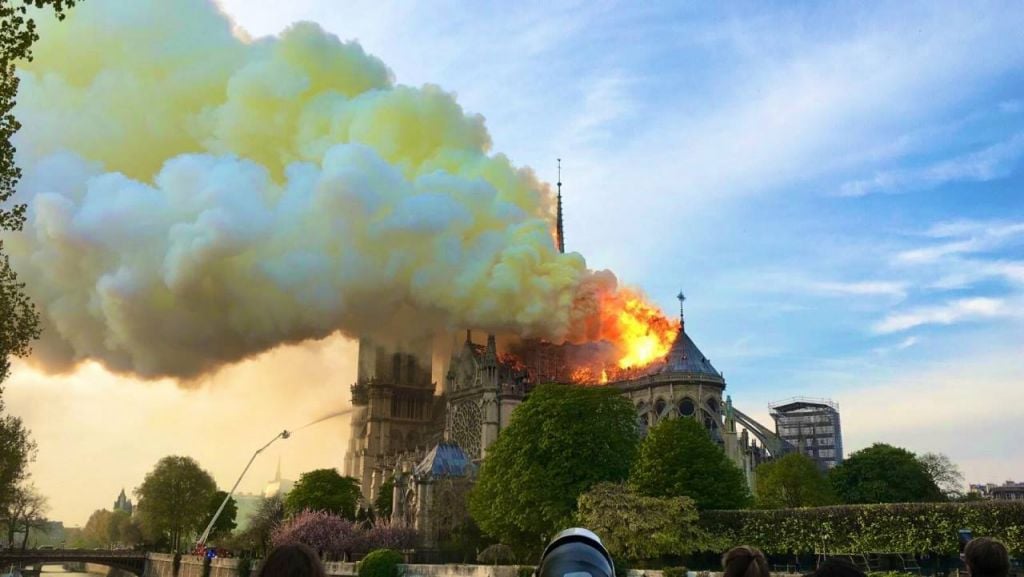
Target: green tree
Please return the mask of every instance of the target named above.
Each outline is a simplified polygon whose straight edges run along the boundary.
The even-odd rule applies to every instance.
[[[524,552],[535,553],[545,539],[570,524],[580,495],[598,483],[606,481],[618,482],[626,479],[636,452],[638,437],[634,410],[630,402],[614,389],[544,385],[535,389],[515,411],[508,427],[503,430],[488,451],[476,484],[470,495],[470,511],[473,518],[485,533]]]
[[[748,505],[750,500],[749,489],[742,471],[731,462],[722,449],[711,440],[706,430],[696,420],[683,418],[664,420],[652,428],[640,447],[639,453],[629,480],[640,494],[657,497],[669,497],[686,496],[692,498],[700,509],[736,509]]]
[[[137,522],[128,512],[119,510],[113,512],[113,516],[111,523],[113,530],[112,534],[113,538],[113,543],[123,546],[131,547],[137,545],[143,541],[142,531]]]
[[[32,5],[40,9],[49,8],[60,19],[64,18],[66,10],[76,4],[74,0],[4,0],[0,5],[0,232],[20,230],[25,220],[26,206],[22,204],[4,208],[5,204],[13,195],[22,173],[15,163],[15,148],[10,140],[20,127],[12,112],[15,105],[19,81],[15,73],[16,62],[32,59],[31,47],[39,38],[34,19],[29,16],[28,7]],[[24,284],[18,281],[0,239],[0,384],[6,379],[10,368],[11,357],[23,357],[29,354],[31,341],[39,336],[39,314],[24,293]]]
[[[91,548],[107,548],[113,544],[112,534],[115,526],[113,513],[105,509],[101,509],[93,512],[82,529],[81,537],[83,546]]]
[[[106,548],[114,546],[133,546],[143,541],[141,529],[135,519],[127,511],[101,509],[93,512],[82,530],[80,546],[100,548]]]
[[[7,531],[7,543],[12,548],[16,546],[15,535],[22,532],[22,540],[21,547],[24,548],[27,544],[28,535],[31,529],[42,526],[45,522],[44,514],[48,506],[46,498],[33,486],[21,482],[10,494],[5,507],[0,512],[4,524]]]
[[[32,440],[20,417],[9,415],[1,415],[0,420],[0,512],[9,511],[13,500],[19,496],[18,492],[23,489],[23,484],[28,475],[28,465],[35,459],[36,445]],[[0,413],[2,413],[4,404],[0,398]]]
[[[578,523],[596,532],[601,538],[614,558],[621,557],[633,562],[652,559],[669,555],[681,555],[699,550],[705,540],[704,533],[698,526],[698,513],[693,500],[688,497],[652,497],[640,495],[629,485],[621,483],[601,483],[579,497]]]
[[[393,499],[394,479],[389,477],[382,485],[379,493],[373,504],[375,515],[379,518],[390,518],[393,508]]]
[[[830,482],[837,496],[847,504],[916,502],[927,502],[943,500],[943,495],[921,462],[909,450],[878,443],[854,453],[831,471]]]
[[[26,206],[21,204],[6,208],[5,204],[13,195],[22,173],[15,163],[15,148],[10,140],[21,126],[13,115],[19,83],[14,67],[17,62],[32,59],[31,46],[39,39],[34,19],[29,16],[28,8],[33,5],[39,9],[50,9],[60,19],[64,18],[66,10],[75,4],[75,0],[4,0],[0,5],[0,232],[21,230],[25,220]],[[38,313],[24,292],[24,284],[19,281],[4,250],[3,241],[0,237],[0,390],[9,373],[12,357],[25,357],[31,352],[30,343],[40,335]],[[12,500],[17,498],[20,485],[27,476],[27,464],[33,460],[35,447],[19,418],[3,414],[3,402],[0,398],[0,511],[8,510]]]
[[[229,498],[211,531],[209,538],[220,537],[228,535],[236,528],[237,504],[233,498]],[[227,495],[227,492],[218,490],[214,492],[210,499],[206,516],[208,524]]]
[[[262,500],[256,512],[250,520],[248,526],[236,539],[240,546],[258,556],[264,555],[269,547],[273,531],[284,518],[284,507],[282,499],[276,495]]]
[[[165,539],[173,551],[180,551],[187,538],[197,535],[205,526],[208,521],[209,502],[217,489],[213,478],[190,457],[168,456],[160,460],[151,472],[147,474],[142,484],[135,492],[139,498],[138,512],[144,531],[155,540]]]
[[[756,468],[757,490],[756,504],[760,508],[770,509],[824,506],[835,503],[836,499],[828,480],[813,460],[801,453],[792,453],[760,465]]]
[[[924,467],[929,476],[947,499],[954,500],[962,498],[964,494],[964,476],[957,465],[945,454],[931,452],[920,455],[918,459]]]
[[[355,519],[358,501],[361,495],[358,481],[351,477],[344,477],[334,469],[319,469],[304,473],[285,498],[284,505],[287,514],[294,515],[304,510],[327,511],[351,520]]]

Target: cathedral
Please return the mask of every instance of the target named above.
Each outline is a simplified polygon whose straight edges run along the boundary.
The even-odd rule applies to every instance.
[[[555,345],[541,341],[520,342],[513,353],[500,351],[494,334],[488,334],[482,344],[467,330],[463,343],[452,351],[439,388],[432,378],[432,342],[412,343],[388,349],[364,339],[359,342],[357,382],[352,385],[351,433],[344,461],[344,473],[359,480],[366,502],[372,502],[390,479],[393,493],[392,520],[417,528],[427,547],[434,546],[467,517],[467,493],[489,448],[533,387],[542,383],[564,383],[571,387],[573,345]],[[761,461],[792,449],[773,432],[737,410],[725,393],[726,381],[687,333],[680,294],[680,329],[666,357],[640,369],[615,372],[603,386],[615,387],[634,405],[641,432],[663,419],[696,418],[754,486],[754,468]],[[557,240],[559,250],[563,250],[560,185],[559,181]]]

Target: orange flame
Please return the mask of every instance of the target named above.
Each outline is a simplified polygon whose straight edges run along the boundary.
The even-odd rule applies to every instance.
[[[679,331],[679,322],[666,317],[658,307],[646,301],[642,295],[628,289],[624,289],[615,294],[607,296],[602,304],[602,323],[604,338],[616,346],[621,353],[616,363],[620,369],[645,366],[664,358],[670,349]]]

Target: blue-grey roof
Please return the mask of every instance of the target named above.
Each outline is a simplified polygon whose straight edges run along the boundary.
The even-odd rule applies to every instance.
[[[476,471],[476,467],[459,446],[452,443],[440,443],[433,448],[415,468],[415,475],[419,477],[442,478],[473,476]]]
[[[710,362],[697,347],[685,330],[681,329],[678,334],[675,341],[666,357],[665,371],[695,373],[721,377],[720,373],[712,366]]]

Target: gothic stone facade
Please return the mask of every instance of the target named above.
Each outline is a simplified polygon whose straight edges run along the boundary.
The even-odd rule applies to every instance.
[[[419,359],[431,359],[431,353],[422,346],[389,352],[366,341],[360,343],[358,380],[352,388],[353,414],[349,444],[345,459],[345,473],[360,480],[365,500],[373,502],[387,479],[394,479],[393,519],[416,526],[431,547],[465,518],[466,496],[480,462],[534,382],[559,381],[556,368],[528,371],[520,362],[498,353],[493,334],[488,336],[486,345],[476,344],[468,332],[466,340],[452,355],[442,390],[436,395],[430,368]],[[625,374],[607,385],[616,387],[635,405],[639,426],[644,430],[667,418],[697,418],[754,485],[753,468],[767,456],[762,444],[753,443],[746,429],[738,433],[730,398],[723,399],[726,381],[688,336],[684,325],[665,360],[634,374]],[[538,346],[525,355],[528,363],[537,358],[540,366],[559,367],[557,348]]]

